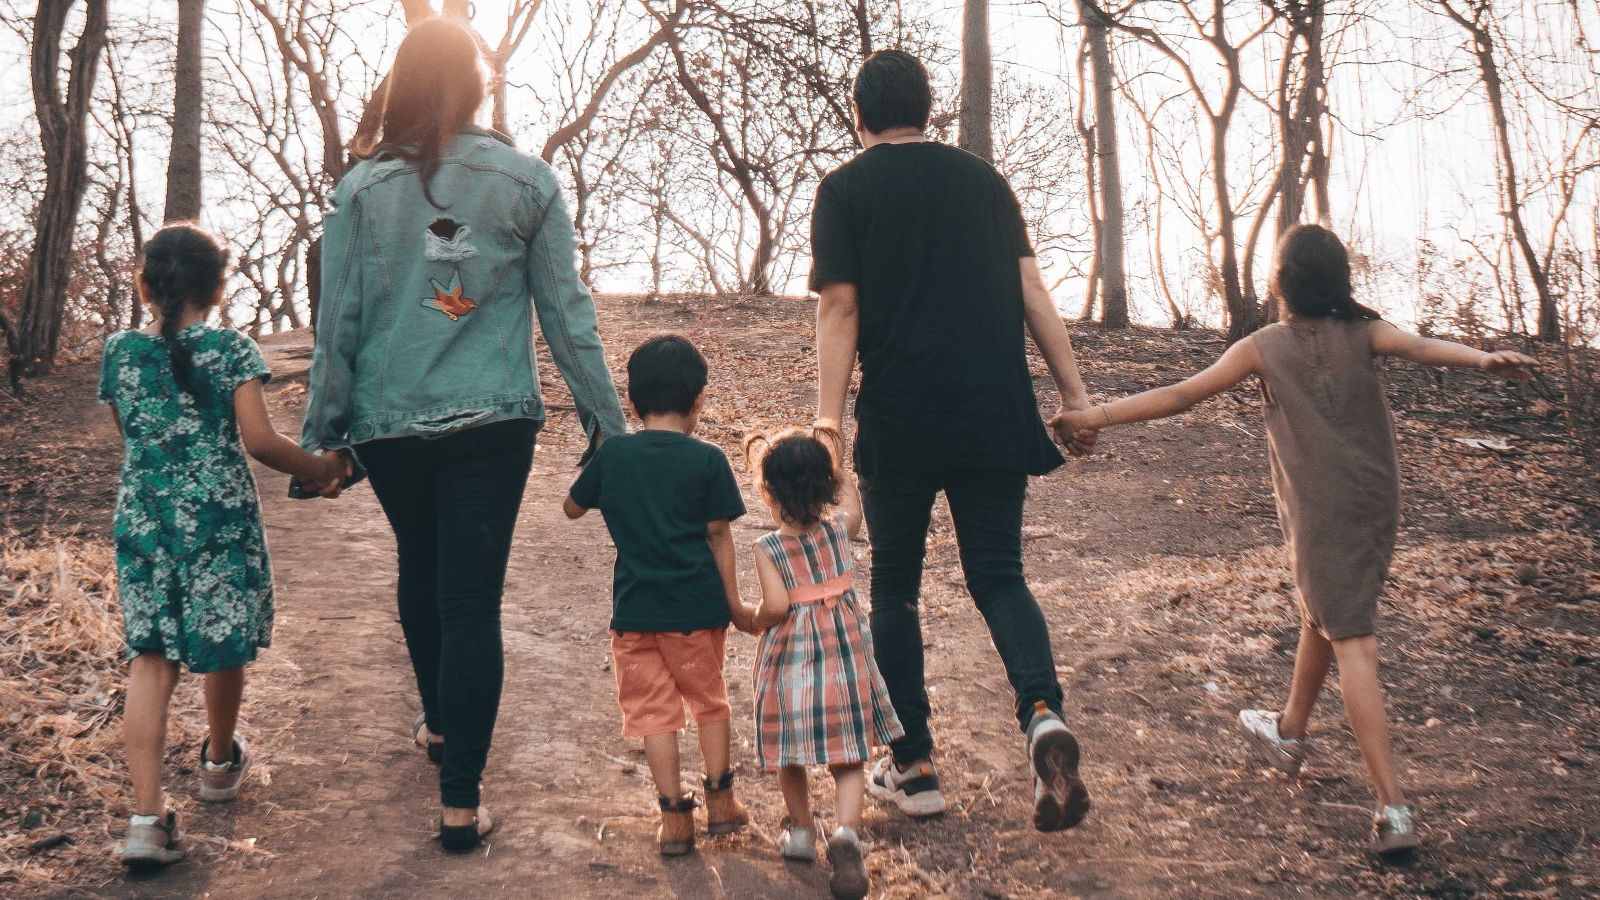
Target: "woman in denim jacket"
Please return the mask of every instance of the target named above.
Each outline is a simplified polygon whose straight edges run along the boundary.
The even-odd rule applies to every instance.
[[[626,428],[599,339],[593,300],[575,274],[573,227],[550,166],[511,147],[507,139],[470,124],[486,93],[477,44],[467,29],[432,19],[415,26],[400,46],[390,77],[380,139],[336,187],[324,222],[322,294],[302,445],[352,452],[365,469],[396,536],[399,559],[398,606],[423,706],[414,734],[440,764],[441,838],[449,850],[470,851],[493,826],[478,794],[498,708],[503,666],[499,612],[512,536],[544,412],[534,358],[532,317],[572,394],[591,447]]]

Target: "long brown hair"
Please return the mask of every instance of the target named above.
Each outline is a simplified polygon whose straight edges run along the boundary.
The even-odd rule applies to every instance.
[[[478,41],[468,29],[458,23],[433,17],[415,24],[399,46],[382,101],[383,105],[381,135],[367,146],[353,148],[359,156],[392,155],[420,164],[424,194],[434,207],[443,208],[431,194],[431,180],[438,170],[443,153],[464,127],[471,123],[485,96],[485,81]]]
[[[1301,319],[1381,320],[1380,314],[1354,300],[1348,250],[1331,230],[1316,224],[1299,224],[1287,230],[1277,246],[1268,285],[1269,294],[1281,304],[1283,310]]]

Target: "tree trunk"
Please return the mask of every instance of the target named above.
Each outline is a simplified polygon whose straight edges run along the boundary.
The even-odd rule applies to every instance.
[[[1232,343],[1248,335],[1256,326],[1256,311],[1245,299],[1240,278],[1236,238],[1236,215],[1232,202],[1227,175],[1227,146],[1228,120],[1223,118],[1213,118],[1211,149],[1214,193],[1218,228],[1216,238],[1220,244],[1220,271],[1222,292],[1228,315],[1228,340]]]
[[[87,120],[107,28],[107,0],[87,0],[85,22],[80,37],[68,54],[69,81],[65,93],[61,91],[62,35],[73,2],[40,0],[34,20],[31,53],[31,82],[46,172],[46,184],[35,218],[35,243],[29,259],[18,320],[9,332],[12,379],[49,373],[54,365],[64,313],[74,233],[86,185]]]
[[[1093,83],[1095,115],[1095,136],[1099,202],[1098,259],[1102,322],[1106,327],[1123,328],[1129,324],[1125,271],[1124,209],[1113,95],[1114,76],[1110,51],[1110,26],[1098,9],[1089,4],[1080,2],[1079,11],[1088,45]]]
[[[988,20],[988,0],[964,0],[959,125],[959,146],[988,161],[993,162],[992,113],[992,64]]]
[[[1279,76],[1277,112],[1282,148],[1277,180],[1277,211],[1273,244],[1303,219],[1308,185],[1314,192],[1313,220],[1321,221],[1329,216],[1329,161],[1323,134],[1326,83],[1322,47],[1325,15],[1323,0],[1307,0],[1303,5],[1289,7],[1289,39]],[[1279,311],[1270,297],[1263,310],[1265,322],[1277,322]],[[1294,47],[1297,42],[1304,44],[1303,60],[1297,70],[1292,66]]]
[[[205,21],[205,0],[178,0],[178,27],[176,43],[175,76],[171,145],[167,171],[166,196],[163,217],[165,222],[198,219],[202,208],[201,136],[204,107],[203,52],[203,36]]]

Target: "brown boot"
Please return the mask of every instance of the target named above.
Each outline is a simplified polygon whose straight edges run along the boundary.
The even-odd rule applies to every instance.
[[[664,856],[677,856],[687,854],[693,850],[695,828],[693,811],[698,804],[693,794],[689,793],[676,800],[663,796],[658,797],[662,820],[657,833],[659,853]]]
[[[728,770],[715,780],[708,776],[704,780],[709,835],[728,835],[744,828],[749,822],[748,812],[734,795],[732,787],[734,776],[733,770]]]

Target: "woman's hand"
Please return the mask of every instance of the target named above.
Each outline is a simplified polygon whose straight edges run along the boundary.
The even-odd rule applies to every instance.
[[[1049,421],[1057,439],[1074,456],[1087,456],[1092,452],[1097,440],[1099,426],[1103,424],[1103,418],[1098,408],[1084,409],[1068,409],[1064,407]]]
[[[1478,364],[1479,368],[1508,379],[1517,380],[1526,380],[1532,378],[1534,370],[1538,368],[1538,361],[1530,356],[1512,351],[1498,351],[1485,354]]]
[[[348,450],[330,451],[320,447],[317,452],[323,462],[323,471],[316,481],[306,485],[324,498],[336,499],[341,493],[345,483],[353,474],[354,467]]]

